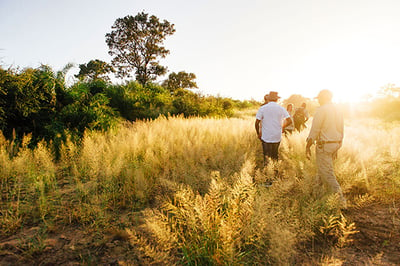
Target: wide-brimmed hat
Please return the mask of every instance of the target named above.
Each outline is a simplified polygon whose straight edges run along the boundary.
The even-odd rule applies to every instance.
[[[270,93],[268,95],[268,100],[276,100],[282,97],[278,96],[278,92],[274,91],[270,91]]]

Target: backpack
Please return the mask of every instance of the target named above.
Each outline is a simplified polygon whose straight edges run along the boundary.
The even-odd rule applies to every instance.
[[[295,115],[294,113],[293,117],[295,124],[300,124],[304,123],[305,119],[306,121],[305,115],[304,108],[299,108],[295,111]]]

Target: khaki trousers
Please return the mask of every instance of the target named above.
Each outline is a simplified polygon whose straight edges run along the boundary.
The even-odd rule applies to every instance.
[[[337,193],[342,201],[345,202],[345,200],[340,186],[338,182],[334,173],[334,168],[333,164],[334,156],[340,147],[340,144],[336,143],[328,143],[324,144],[316,145],[316,162],[318,170],[317,181],[319,183],[323,183],[327,186],[331,193]]]

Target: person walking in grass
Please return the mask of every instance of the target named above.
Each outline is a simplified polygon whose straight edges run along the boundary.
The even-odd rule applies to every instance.
[[[286,110],[276,102],[280,97],[278,96],[278,92],[272,91],[266,96],[268,103],[260,107],[256,115],[255,127],[258,138],[261,140],[263,150],[264,162],[265,167],[270,159],[274,160],[278,160],[278,149],[281,141],[282,133],[287,126],[291,124],[291,120],[290,116]]]
[[[341,201],[342,207],[346,208],[346,200],[343,195],[342,190],[335,176],[333,162],[337,156],[337,152],[342,145],[342,142],[344,134],[344,127],[343,116],[336,106],[332,102],[332,93],[328,90],[321,90],[316,98],[317,98],[320,105],[317,109],[313,119],[311,128],[307,139],[306,148],[306,156],[309,160],[311,157],[311,147],[315,142],[316,146],[316,162],[318,171],[317,178],[317,183],[321,185],[325,184],[332,193],[337,193]]]
[[[268,104],[269,100],[268,99],[268,95],[267,93],[264,97],[264,104],[263,102],[262,106]]]
[[[292,134],[295,128],[294,128],[293,111],[293,106],[295,106],[291,103],[288,104],[286,109],[289,115],[290,115],[291,123],[292,124],[287,125],[285,129],[284,128],[284,133],[285,135],[289,135]]]
[[[306,124],[305,124],[308,120],[309,119],[309,115],[307,110],[306,107],[306,103],[303,102],[300,107],[296,109],[293,116],[294,126],[298,132],[302,131],[305,127],[306,129]]]

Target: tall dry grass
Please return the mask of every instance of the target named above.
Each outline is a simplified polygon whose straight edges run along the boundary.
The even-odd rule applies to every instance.
[[[263,170],[257,167],[257,157],[261,157],[261,151],[252,153],[243,165],[240,175],[224,176],[218,173],[207,193],[203,196],[190,188],[185,187],[178,191],[173,198],[167,198],[164,206],[145,211],[146,219],[145,231],[149,234],[144,242],[142,233],[130,230],[133,244],[141,247],[146,246],[148,252],[143,251],[143,256],[160,263],[211,264],[223,265],[238,264],[275,264],[282,265],[295,263],[296,254],[302,250],[302,245],[310,245],[314,248],[326,245],[342,247],[350,243],[352,235],[357,233],[357,228],[341,212],[337,196],[328,194],[324,189],[314,184],[316,171],[314,159],[310,161],[306,160],[304,146],[308,131],[296,133],[283,140],[281,148],[281,161]],[[399,179],[398,135],[392,134],[399,129],[394,125],[389,125],[376,121],[352,120],[346,127],[346,137],[339,159],[336,163],[337,175],[348,201],[350,208],[360,207],[375,199],[390,200],[400,196],[398,183]],[[274,175],[276,169],[280,170],[273,186],[267,189],[255,185]],[[389,145],[383,140],[391,139],[398,146]],[[253,142],[252,149],[261,149],[258,142]],[[393,172],[384,172],[389,167]]]
[[[14,156],[13,143],[0,138],[1,184],[3,202],[1,211],[6,218],[2,219],[3,229],[11,232],[13,228],[18,228],[22,220],[34,222],[38,220],[44,220],[50,211],[55,212],[50,216],[63,222],[91,224],[105,224],[112,215],[108,212],[123,209],[140,209],[149,204],[154,204],[162,194],[170,194],[177,190],[179,184],[184,183],[201,192],[206,192],[209,182],[209,171],[217,170],[228,176],[240,170],[241,164],[252,151],[252,136],[248,130],[252,122],[240,119],[203,119],[199,118],[185,119],[181,117],[161,118],[153,121],[122,125],[117,129],[102,133],[87,133],[79,145],[68,140],[62,147],[60,160],[55,162],[51,149],[41,142],[36,149],[31,150],[24,144],[18,148],[19,152]],[[38,211],[24,212],[25,203],[31,206],[39,207]],[[13,217],[16,226],[8,227],[11,222],[5,222]],[[28,143],[28,136],[24,143]]]
[[[99,228],[116,225],[120,213],[143,211],[146,222],[140,227],[127,224],[119,225],[126,229],[133,245],[147,263],[223,264],[293,264],[297,253],[305,245],[347,245],[356,229],[340,211],[335,195],[330,195],[314,184],[316,169],[314,159],[308,161],[305,157],[305,141],[308,132],[295,133],[283,139],[280,149],[280,161],[263,169],[261,146],[254,133],[254,118],[246,113],[243,117],[229,119],[165,117],[150,121],[122,125],[116,129],[101,133],[87,132],[80,144],[68,141],[62,146],[60,160],[55,162],[53,152],[42,142],[32,151],[23,143],[16,154],[12,143],[0,137],[1,219],[1,235],[12,234],[24,226],[39,223],[50,229],[55,226],[74,223]],[[346,123],[344,144],[335,165],[336,173],[351,208],[361,207],[374,200],[389,201],[400,197],[400,130],[398,125],[371,120],[351,120]],[[275,179],[274,185],[269,188],[258,186],[267,179]]]
[[[177,184],[184,183],[201,192],[206,190],[209,182],[209,171],[217,170],[228,176],[240,170],[241,163],[246,159],[249,153],[255,153],[251,148],[252,142],[252,136],[249,131],[250,121],[235,119],[204,119],[198,118],[186,119],[179,117],[177,118],[161,118],[151,122],[139,122],[123,126],[116,130],[102,134],[94,133],[85,135],[80,148],[71,143],[63,147],[60,165],[71,170],[71,175],[76,183],[85,187],[82,183],[95,183],[93,192],[89,187],[84,193],[97,193],[102,196],[110,207],[132,207],[132,202],[137,202],[138,208],[157,198],[162,193],[176,190]]]

